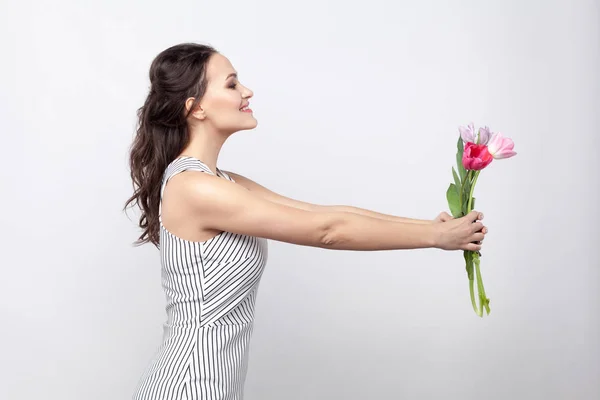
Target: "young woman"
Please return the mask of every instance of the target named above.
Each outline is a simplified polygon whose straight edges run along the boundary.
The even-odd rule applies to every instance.
[[[162,281],[167,300],[163,342],[141,379],[134,395],[135,400],[216,399],[242,399],[248,359],[248,345],[253,330],[254,308],[258,285],[267,259],[267,239],[335,250],[382,250],[432,248],[479,251],[487,230],[480,221],[484,216],[474,211],[464,218],[454,219],[444,212],[432,221],[395,217],[349,206],[321,206],[291,199],[275,193],[241,175],[219,169],[217,163],[219,153],[227,138],[235,132],[254,128],[258,124],[248,104],[253,92],[241,84],[230,61],[211,47],[197,44],[181,44],[164,50],[153,61],[150,70],[150,91],[144,104],[139,111],[139,127],[130,153],[130,169],[135,191],[125,205],[138,204],[142,212],[139,224],[143,231],[137,243],[152,243],[160,249]]]

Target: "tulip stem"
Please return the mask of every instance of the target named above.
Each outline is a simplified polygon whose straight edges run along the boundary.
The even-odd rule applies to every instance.
[[[476,255],[472,253],[468,258],[468,268],[470,272],[470,275],[468,272],[469,283],[469,287],[470,295],[472,306],[474,311],[478,314],[478,309],[475,298],[474,291],[474,287],[473,266],[473,257]]]
[[[489,300],[486,295],[481,274],[480,267],[479,252],[472,252],[471,261],[475,268],[475,273],[477,282],[479,302],[479,307],[476,306],[474,298],[473,287],[473,280],[470,281],[470,288],[471,300],[476,313],[479,317],[483,317],[483,308],[485,308],[489,316],[490,311],[489,306]],[[481,170],[478,170],[474,172],[473,180],[470,186],[470,191],[468,201],[467,214],[472,211],[472,202],[474,189]]]
[[[474,254],[474,261],[476,273],[477,283],[478,288],[479,300],[478,316],[483,317],[483,308],[485,308],[488,316],[490,312],[489,302],[491,301],[487,298],[485,291],[481,274],[480,267],[480,261],[478,256]]]
[[[471,301],[473,309],[478,316],[479,314],[479,313],[475,298],[474,291],[474,281],[473,279],[469,279],[469,288]]]
[[[470,188],[470,192],[468,200],[468,203],[467,214],[471,212],[473,194],[476,183],[479,175],[481,171],[479,169],[477,172],[476,170],[473,179],[473,181]]]
[[[461,189],[459,195],[459,203],[461,208],[461,212],[463,209],[463,198],[465,190],[465,183],[471,179],[472,170],[468,170],[467,173],[463,179],[462,183],[461,184]],[[464,214],[468,214],[468,212]]]

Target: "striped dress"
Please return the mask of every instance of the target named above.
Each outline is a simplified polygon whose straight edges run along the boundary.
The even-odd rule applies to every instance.
[[[209,240],[198,242],[183,240],[167,230],[160,221],[160,248],[162,284],[166,297],[167,320],[163,326],[163,341],[139,382],[133,396],[134,400],[241,400],[247,371],[249,342],[253,331],[254,310],[258,287],[267,259],[267,240],[228,232],[222,232]],[[188,156],[175,159],[166,169],[161,188],[161,199],[167,181],[176,174],[188,170],[200,171],[234,181],[229,175],[217,169],[215,174],[200,160]]]

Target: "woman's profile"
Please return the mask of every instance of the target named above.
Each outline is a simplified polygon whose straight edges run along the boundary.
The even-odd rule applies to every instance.
[[[141,208],[139,244],[150,243],[159,248],[162,273],[162,283],[167,299],[163,341],[138,383],[133,398],[139,400],[211,399],[242,399],[248,360],[248,345],[252,335],[257,289],[267,261],[267,239],[301,245],[336,250],[359,250],[363,251],[429,248],[478,251],[487,229],[481,224],[482,215],[475,211],[464,217],[454,219],[444,212],[432,221],[391,216],[349,206],[322,206],[291,199],[275,193],[240,174],[218,168],[218,156],[223,145],[233,133],[254,128],[258,125],[249,104],[254,93],[240,82],[236,71],[228,59],[210,46],[187,43],[168,48],[155,57],[149,71],[150,89],[145,102],[138,112],[138,128],[130,153],[130,166],[134,192],[125,205],[135,204]]]

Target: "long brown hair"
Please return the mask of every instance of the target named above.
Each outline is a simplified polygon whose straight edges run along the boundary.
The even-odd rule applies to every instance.
[[[138,111],[138,127],[130,151],[129,164],[134,193],[126,202],[124,210],[131,204],[137,204],[141,210],[139,222],[142,234],[134,244],[142,244],[150,242],[159,247],[159,214],[160,190],[165,169],[183,150],[189,141],[189,136],[185,103],[188,98],[193,97],[195,102],[191,110],[195,108],[206,91],[206,67],[211,56],[218,51],[210,46],[190,43],[184,43],[169,48],[158,54],[151,64],[149,73],[150,89],[144,104]]]

